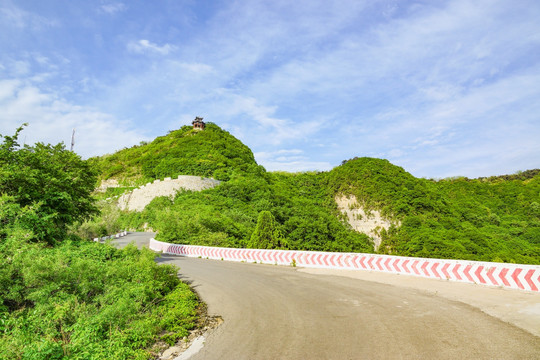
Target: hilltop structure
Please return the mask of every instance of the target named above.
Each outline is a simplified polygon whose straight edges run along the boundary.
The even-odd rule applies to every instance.
[[[204,130],[205,128],[205,122],[204,122],[202,117],[196,117],[195,120],[192,121],[193,129],[198,130]]]

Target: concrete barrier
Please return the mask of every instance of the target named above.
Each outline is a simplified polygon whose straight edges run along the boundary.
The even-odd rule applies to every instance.
[[[93,241],[95,242],[104,241],[108,239],[110,239],[119,238],[124,236],[127,235],[127,230],[126,232],[125,230],[120,232],[109,236],[105,236],[100,238],[94,238]]]
[[[308,251],[244,249],[171,244],[150,239],[149,249],[165,253],[191,257],[200,257],[219,260],[253,262],[282,265],[292,265],[304,267],[375,271],[469,283],[538,292],[540,288],[540,266],[515,264],[443,259],[417,258],[383,255],[356,253],[337,253]]]

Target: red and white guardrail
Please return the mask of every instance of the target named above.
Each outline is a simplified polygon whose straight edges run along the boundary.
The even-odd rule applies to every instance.
[[[267,264],[288,265],[294,264],[303,267],[357,270],[366,270],[439,279],[524,290],[538,292],[540,288],[540,266],[443,259],[418,258],[382,255],[357,253],[338,253],[307,251],[246,249],[209,247],[203,246],[170,244],[151,239],[149,246],[151,250],[158,251],[169,254],[232,261],[258,262]]]
[[[119,238],[127,235],[127,231],[122,231],[113,235],[96,238],[93,239],[94,242],[104,241],[108,239],[110,239]]]

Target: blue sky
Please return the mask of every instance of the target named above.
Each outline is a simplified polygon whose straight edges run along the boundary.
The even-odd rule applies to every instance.
[[[37,141],[69,144],[73,127],[77,130],[75,150],[84,157],[106,154],[163,135],[201,116],[232,133],[252,149],[258,162],[270,170],[300,171],[329,169],[354,156],[368,156],[388,159],[418,177],[485,176],[510,173],[540,167],[540,1],[486,1],[302,1],[81,1],[77,0],[13,1],[0,0],[0,134],[12,134],[21,123],[29,122],[20,139],[29,144]]]

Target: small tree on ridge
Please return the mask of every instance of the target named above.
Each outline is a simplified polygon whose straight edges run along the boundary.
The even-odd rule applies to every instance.
[[[270,211],[261,211],[259,215],[256,228],[252,235],[248,244],[248,248],[267,249],[286,249],[288,245],[279,228],[279,225],[273,216]]]

